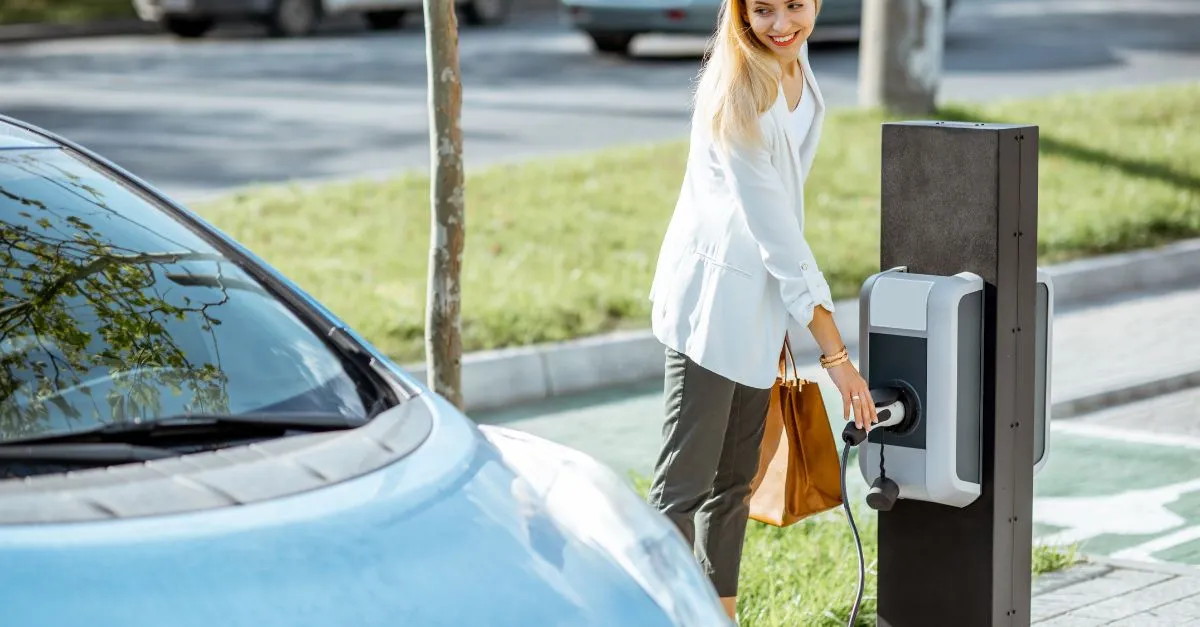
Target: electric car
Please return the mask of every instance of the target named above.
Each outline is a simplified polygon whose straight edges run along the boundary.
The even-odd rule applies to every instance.
[[[166,31],[185,38],[202,37],[220,21],[252,21],[264,24],[270,35],[280,37],[297,37],[311,34],[324,17],[353,14],[362,16],[368,26],[375,30],[395,29],[401,26],[407,14],[422,11],[424,0],[132,0],[141,20],[160,23]],[[478,26],[501,24],[508,19],[512,0],[455,0],[467,23]]]
[[[597,51],[604,54],[629,55],[634,38],[644,34],[673,34],[710,35],[715,28],[722,0],[561,0],[568,24],[590,37]],[[818,21],[820,28],[857,33],[862,17],[862,0],[823,0]],[[955,0],[946,0],[946,12],[950,12]],[[829,31],[823,30],[818,36]]]
[[[0,115],[0,266],[5,290],[0,309],[0,564],[0,603],[6,625],[49,627],[152,625],[167,627],[355,627],[468,625],[683,626],[727,625],[717,597],[679,533],[615,474],[583,454],[516,431],[477,425],[382,354],[327,309],[244,247],[133,175],[69,140]]]

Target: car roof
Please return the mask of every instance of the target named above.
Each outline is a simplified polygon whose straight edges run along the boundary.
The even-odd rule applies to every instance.
[[[61,147],[55,141],[37,133],[33,132],[18,124],[10,118],[0,115],[0,150],[24,148],[52,148]]]

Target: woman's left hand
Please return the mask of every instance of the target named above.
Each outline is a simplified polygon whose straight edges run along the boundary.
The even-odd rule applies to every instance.
[[[878,422],[874,402],[870,394],[868,385],[850,361],[845,362],[828,369],[830,378],[839,390],[843,399],[845,420],[850,420],[852,413],[856,427],[865,430]]]

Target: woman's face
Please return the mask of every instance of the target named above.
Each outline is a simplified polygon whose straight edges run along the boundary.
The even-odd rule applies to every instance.
[[[789,62],[797,58],[801,46],[811,33],[816,19],[816,0],[748,0],[746,17],[752,31],[759,41],[782,61]]]

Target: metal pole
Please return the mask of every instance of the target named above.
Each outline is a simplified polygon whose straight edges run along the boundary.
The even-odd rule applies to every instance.
[[[982,453],[983,485],[980,499],[962,509],[922,501],[900,500],[891,511],[879,512],[878,623],[881,627],[958,627],[1027,626],[1030,622],[1035,375],[1038,147],[1038,127],[965,123],[909,122],[882,126],[881,268],[908,266],[909,272],[948,275],[970,270],[985,280]]]

